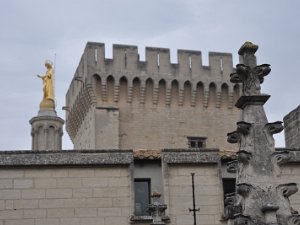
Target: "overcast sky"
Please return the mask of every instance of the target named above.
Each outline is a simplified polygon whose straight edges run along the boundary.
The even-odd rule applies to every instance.
[[[112,44],[130,44],[138,46],[142,61],[145,57],[144,52],[146,46],[170,48],[173,63],[177,62],[176,55],[177,49],[201,50],[204,64],[208,64],[208,52],[213,51],[234,53],[234,65],[238,63],[237,51],[242,44],[248,40],[260,46],[256,54],[258,59],[258,64],[266,63],[271,64],[272,71],[266,78],[261,91],[271,95],[270,99],[265,105],[265,109],[270,122],[282,120],[285,115],[300,104],[299,97],[300,74],[298,66],[300,62],[299,58],[300,30],[300,0],[254,0],[248,1],[236,0],[96,0],[1,0],[0,4],[0,101],[1,105],[0,118],[0,150],[25,149],[31,149],[31,141],[29,120],[38,113],[40,102],[42,98],[42,81],[35,76],[45,72],[44,59],[54,60],[56,54],[56,81],[57,114],[64,119],[65,115],[61,109],[65,104],[65,95],[85,46],[88,41],[106,43],[106,57],[110,58],[112,54]],[[63,149],[72,149],[73,145],[65,131],[63,142]],[[276,147],[284,146],[283,132],[276,136]]]

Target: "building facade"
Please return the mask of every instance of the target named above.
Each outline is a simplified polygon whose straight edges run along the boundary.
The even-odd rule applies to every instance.
[[[201,208],[196,212],[197,224],[205,225],[228,224],[228,203],[225,196],[235,191],[236,177],[234,163],[236,159],[237,144],[227,144],[227,133],[236,129],[236,122],[241,119],[242,112],[234,106],[243,91],[239,84],[230,83],[230,74],[235,72],[230,53],[209,53],[209,66],[202,66],[201,51],[178,50],[178,64],[170,64],[170,53],[168,49],[160,48],[146,48],[146,61],[140,61],[136,46],[113,45],[113,59],[105,59],[104,43],[88,43],[85,49],[66,96],[66,122],[67,130],[74,144],[74,150],[48,149],[28,151],[10,151],[0,152],[0,225],[104,225],[153,224],[188,225],[194,224],[193,209]],[[278,151],[289,151],[290,156],[286,164],[282,165],[281,176],[277,178],[278,183],[291,183],[300,181],[300,154],[297,149],[278,149]],[[296,193],[290,199],[293,209],[300,211],[300,194]],[[35,142],[47,141],[52,134],[45,129],[46,136],[39,135]],[[195,208],[193,208],[192,174],[194,174]]]
[[[191,146],[198,147],[219,148],[223,150],[230,150],[235,148],[227,142],[223,135],[233,128],[235,123],[241,116],[240,111],[234,107],[234,102],[239,98],[241,90],[240,86],[229,82],[230,78],[228,74],[234,72],[232,61],[232,55],[227,53],[209,53],[209,66],[202,66],[201,51],[178,50],[178,64],[170,63],[170,49],[147,47],[145,53],[145,61],[140,61],[137,46],[119,45],[113,45],[113,59],[105,59],[105,48],[103,43],[88,43],[81,58],[80,62],[66,96],[66,124],[67,130],[74,144],[74,149],[152,149],[175,148],[187,148]]]

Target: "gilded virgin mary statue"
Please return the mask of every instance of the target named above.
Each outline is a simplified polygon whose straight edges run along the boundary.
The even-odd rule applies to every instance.
[[[46,60],[45,62],[45,66],[47,69],[46,73],[43,75],[36,75],[43,80],[43,93],[44,91],[43,99],[40,104],[40,109],[55,109],[54,90],[54,73],[53,64],[50,60]]]

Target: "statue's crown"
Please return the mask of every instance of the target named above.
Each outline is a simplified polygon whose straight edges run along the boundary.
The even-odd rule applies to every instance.
[[[52,61],[47,59],[46,61],[45,59],[45,65],[49,65],[53,66],[53,62]]]

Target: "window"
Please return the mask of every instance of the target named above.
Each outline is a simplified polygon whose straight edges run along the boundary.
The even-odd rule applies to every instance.
[[[235,192],[235,188],[236,182],[235,178],[224,178],[222,179],[223,187],[223,193],[224,203],[225,205],[225,201],[226,195],[230,194]]]
[[[188,144],[189,148],[205,148],[206,146],[205,147],[206,138],[204,137],[187,137],[188,139]]]
[[[134,183],[135,197],[135,215],[138,216],[148,216],[150,215],[149,211],[150,197],[151,190],[150,189],[151,185],[150,183],[150,179],[135,179]]]

